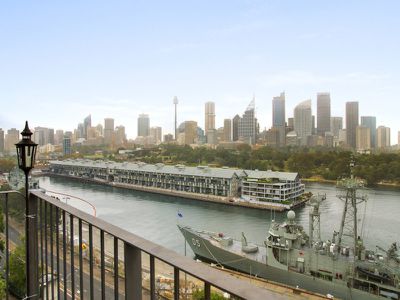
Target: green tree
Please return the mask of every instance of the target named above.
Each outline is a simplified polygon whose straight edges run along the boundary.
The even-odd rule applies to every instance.
[[[25,272],[26,274],[25,253],[25,249],[24,247],[25,243],[23,240],[22,243],[19,245],[11,252],[9,260],[10,267],[9,286],[10,292],[16,296],[22,298],[26,293],[26,279]]]

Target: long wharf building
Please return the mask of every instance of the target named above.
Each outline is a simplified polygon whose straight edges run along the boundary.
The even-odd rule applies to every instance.
[[[214,168],[207,166],[192,167],[181,165],[165,165],[161,163],[153,164],[125,162],[121,163],[106,161],[78,160],[50,161],[49,172],[53,174],[97,181],[112,184],[161,189],[170,192],[183,192],[200,195],[233,198],[242,198],[246,200],[257,200],[267,202],[285,202],[297,200],[304,192],[304,186],[301,182],[297,173],[290,173],[266,171],[254,171],[225,168]]]

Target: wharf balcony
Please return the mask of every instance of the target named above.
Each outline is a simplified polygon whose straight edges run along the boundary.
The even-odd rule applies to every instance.
[[[15,191],[0,191],[0,201],[3,207],[5,248],[1,263],[6,286],[6,299],[22,298],[27,299],[180,299],[210,299],[216,296],[234,299],[285,299],[282,295],[259,287],[181,255],[77,209],[35,189],[29,193],[29,214],[23,217],[28,221],[29,236],[21,241],[18,240],[18,229],[10,209],[11,201],[20,201],[20,206],[24,206],[24,197]],[[10,266],[10,250],[15,248],[18,243],[30,249],[28,263],[30,272],[25,273],[25,288],[15,291],[14,270]],[[23,255],[19,259],[23,267],[25,263]],[[32,291],[30,295],[26,295],[26,290]]]

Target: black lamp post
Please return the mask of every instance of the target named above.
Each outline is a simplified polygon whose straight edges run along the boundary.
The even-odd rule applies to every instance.
[[[37,259],[32,259],[37,252],[36,249],[30,249],[34,244],[35,235],[32,231],[37,220],[30,220],[36,218],[36,212],[33,207],[30,207],[29,202],[28,190],[29,188],[28,178],[30,170],[34,167],[36,151],[38,145],[31,140],[32,133],[28,126],[28,122],[26,121],[24,130],[21,132],[22,138],[15,146],[17,151],[18,163],[19,168],[25,172],[25,188],[26,204],[25,215],[26,219],[25,222],[26,256],[27,292],[27,297],[33,297],[34,299],[37,294],[36,288],[37,283],[31,281],[38,277],[31,274],[37,273],[34,266],[36,265],[37,268]]]

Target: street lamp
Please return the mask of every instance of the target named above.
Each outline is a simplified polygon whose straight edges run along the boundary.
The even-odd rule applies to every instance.
[[[17,152],[18,164],[19,168],[25,172],[25,199],[26,203],[25,216],[26,217],[25,224],[26,253],[27,295],[29,297],[35,297],[37,283],[34,282],[37,276],[36,275],[35,265],[36,261],[35,257],[37,252],[35,249],[29,249],[35,245],[35,233],[36,213],[35,208],[29,206],[28,189],[29,189],[28,178],[30,170],[34,167],[36,151],[38,145],[31,140],[32,133],[28,126],[28,122],[26,121],[24,130],[21,132],[22,138],[17,144],[15,144]],[[31,254],[33,259],[30,262]]]

